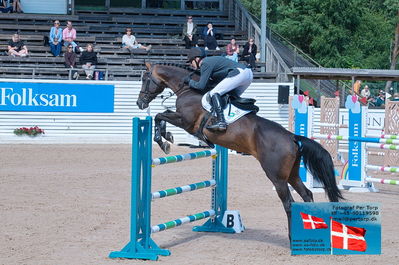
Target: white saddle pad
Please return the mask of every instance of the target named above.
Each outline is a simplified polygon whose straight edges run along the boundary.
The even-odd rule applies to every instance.
[[[224,114],[227,124],[230,124],[234,122],[245,115],[251,112],[252,111],[244,110],[238,108],[230,103],[229,103],[224,110]],[[207,101],[208,94],[209,92],[202,97],[202,104],[203,108],[209,112],[211,112],[211,108],[212,108],[211,104]]]

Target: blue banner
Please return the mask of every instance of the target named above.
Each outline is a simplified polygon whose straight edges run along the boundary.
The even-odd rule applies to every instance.
[[[0,83],[0,111],[18,111],[41,112],[114,112],[114,85],[80,84],[37,83],[5,83]]]
[[[303,110],[301,113],[298,109],[295,109],[295,134],[303,136],[308,137],[308,118],[307,105],[306,107],[306,111],[304,114]],[[307,182],[307,170],[304,164],[302,156],[301,158],[299,173],[300,177],[303,182]]]
[[[362,165],[362,157],[361,148],[362,142],[356,141],[349,141],[349,156],[348,154],[349,173],[348,180],[355,181],[361,181],[362,177],[360,172],[363,170],[364,165]],[[360,107],[355,113],[352,109],[349,109],[349,135],[356,137],[362,137],[362,111]]]

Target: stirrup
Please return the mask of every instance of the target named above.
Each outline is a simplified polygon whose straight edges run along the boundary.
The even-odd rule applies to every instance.
[[[213,124],[207,126],[206,128],[213,131],[226,131],[227,129],[227,123],[225,122],[224,122],[221,121],[217,122]]]

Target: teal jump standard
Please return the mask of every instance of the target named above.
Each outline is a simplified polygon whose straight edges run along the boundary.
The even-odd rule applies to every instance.
[[[151,234],[161,231],[182,225],[182,224],[208,218],[206,222],[199,226],[195,226],[192,230],[196,232],[212,232],[235,233],[234,229],[223,225],[223,217],[227,209],[228,159],[228,152],[226,148],[216,145],[215,149],[186,154],[153,159],[152,156],[152,116],[142,120],[137,117],[133,118],[132,143],[132,161],[130,213],[130,241],[119,251],[114,251],[109,254],[109,258],[123,258],[153,260],[157,260],[159,255],[167,256],[171,254],[170,250],[162,249],[153,241]],[[152,173],[152,166],[183,161],[212,156],[212,179],[196,183],[151,193]],[[151,203],[153,199],[176,195],[181,193],[214,186],[216,187],[211,190],[211,205],[210,210],[191,215],[161,224],[155,226],[151,226]]]

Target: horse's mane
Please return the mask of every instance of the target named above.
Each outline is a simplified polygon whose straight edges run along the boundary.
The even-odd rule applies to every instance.
[[[158,63],[155,65],[162,65],[175,67],[183,69],[188,71],[192,73],[199,74],[201,73],[198,70],[194,69],[190,66],[184,65],[185,64],[171,63]]]

